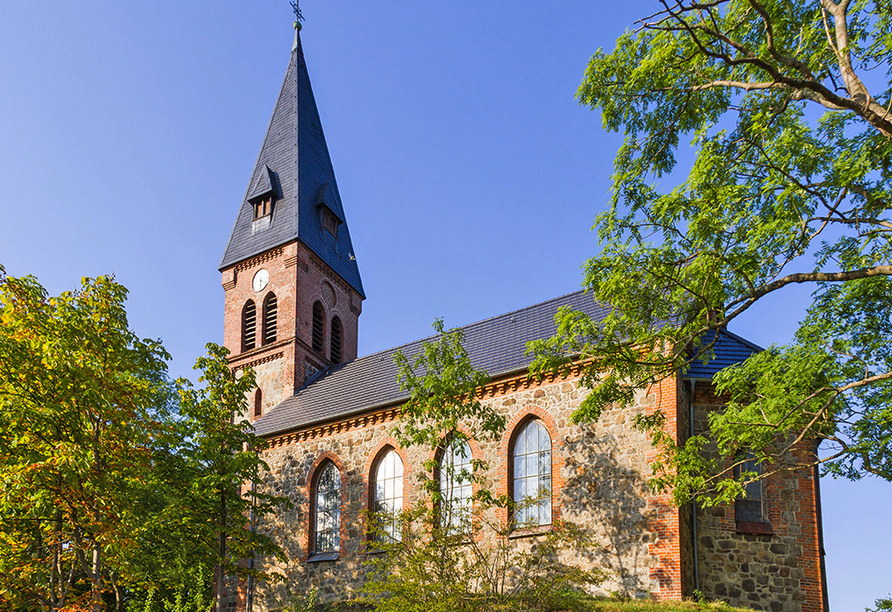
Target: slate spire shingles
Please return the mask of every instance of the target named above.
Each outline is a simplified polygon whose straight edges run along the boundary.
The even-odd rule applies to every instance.
[[[332,164],[323,132],[298,35],[274,111],[220,266],[221,271],[243,260],[298,238],[361,295],[365,296]],[[253,228],[253,209],[248,199],[258,196],[258,187],[265,188],[267,181],[276,195],[269,226]],[[336,238],[321,228],[320,193],[326,193],[325,204],[341,222]]]

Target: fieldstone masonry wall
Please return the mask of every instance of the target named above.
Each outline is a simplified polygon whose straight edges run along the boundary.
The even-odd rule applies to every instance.
[[[572,381],[558,381],[498,395],[486,400],[514,423],[500,440],[477,441],[474,451],[490,463],[485,485],[495,491],[508,492],[506,463],[511,432],[530,418],[540,418],[552,436],[553,516],[575,523],[589,531],[599,546],[595,551],[583,551],[579,559],[588,564],[593,561],[611,573],[602,587],[603,593],[618,592],[633,596],[660,595],[661,583],[652,573],[661,563],[651,550],[657,537],[650,528],[654,518],[645,481],[649,471],[646,438],[630,426],[634,412],[646,410],[654,401],[642,396],[636,411],[607,410],[599,422],[580,427],[569,422],[569,416],[586,394]],[[352,597],[363,581],[364,543],[362,511],[366,507],[371,466],[375,456],[395,444],[389,434],[396,415],[395,409],[366,417],[365,424],[330,426],[327,432],[298,432],[291,442],[279,441],[263,455],[271,470],[263,479],[263,489],[289,497],[295,506],[266,519],[260,527],[283,545],[289,560],[280,566],[272,560],[263,560],[288,577],[285,584],[258,587],[255,602],[259,609],[274,609],[287,599],[287,591],[315,588],[324,599]],[[342,515],[342,551],[337,560],[313,562],[307,555],[309,540],[309,486],[314,465],[324,452],[337,457],[344,467]],[[421,490],[411,470],[429,457],[429,449],[401,449],[407,476],[404,480],[404,504],[423,503]],[[541,536],[533,535],[518,541],[522,544]]]
[[[693,593],[693,542],[690,525],[690,507],[677,509],[666,495],[651,495],[646,486],[655,452],[645,435],[631,427],[635,415],[661,409],[672,413],[668,425],[674,436],[685,437],[687,403],[678,380],[668,380],[638,397],[633,410],[607,409],[596,424],[573,425],[568,418],[586,395],[571,379],[534,384],[524,378],[492,385],[486,401],[507,417],[509,425],[502,439],[477,441],[472,446],[475,456],[490,462],[484,485],[499,493],[509,493],[508,466],[512,433],[530,418],[540,419],[552,436],[553,517],[571,522],[587,530],[597,544],[596,550],[578,552],[576,560],[606,569],[610,576],[599,591],[674,600]],[[273,536],[285,548],[287,563],[262,558],[258,563],[286,575],[285,583],[256,586],[254,610],[274,610],[287,601],[289,591],[302,592],[315,588],[324,600],[352,598],[363,582],[366,543],[362,512],[368,508],[369,485],[376,458],[397,445],[390,434],[399,410],[395,407],[273,438],[264,456],[271,469],[263,478],[261,489],[288,497],[295,506],[264,519],[259,529]],[[822,609],[813,484],[807,476],[771,478],[765,488],[774,535],[737,533],[733,506],[698,510],[698,554],[700,589],[705,596],[756,609],[811,612]],[[341,548],[336,560],[315,561],[309,553],[310,487],[314,472],[329,457],[342,473]],[[430,449],[397,449],[404,463],[404,507],[424,502],[416,470],[430,455]],[[695,425],[702,426],[706,413],[721,404],[701,387],[695,402]],[[514,541],[519,546],[528,546],[543,535],[534,532]]]
[[[777,612],[818,612],[824,610],[821,576],[821,565],[817,525],[815,486],[811,472],[800,472],[790,475],[773,475],[763,482],[764,513],[772,533],[764,534],[751,533],[736,524],[733,505],[698,509],[698,533],[700,588],[705,597],[728,601],[731,605]],[[697,386],[695,402],[695,429],[704,431],[708,413],[721,408],[721,398],[716,397],[709,385]]]

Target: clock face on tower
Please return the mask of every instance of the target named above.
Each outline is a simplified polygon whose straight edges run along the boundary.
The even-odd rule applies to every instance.
[[[252,286],[255,292],[259,292],[263,290],[268,285],[269,279],[269,272],[265,269],[259,269],[253,277]]]

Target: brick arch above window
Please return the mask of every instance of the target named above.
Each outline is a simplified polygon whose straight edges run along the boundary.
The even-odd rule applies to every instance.
[[[316,458],[308,471],[304,486],[304,497],[309,505],[303,523],[303,553],[301,557],[301,561],[313,561],[315,553],[315,520],[316,488],[320,476],[328,464],[333,464],[340,474],[340,504],[339,549],[336,554],[338,558],[345,557],[347,550],[347,515],[348,497],[346,492],[348,486],[346,469],[342,460],[334,453],[330,451],[323,451]],[[317,559],[322,560],[320,554]]]
[[[497,494],[513,496],[513,454],[515,439],[523,427],[531,420],[536,419],[544,426],[551,439],[551,447],[552,525],[559,522],[561,514],[560,510],[561,506],[560,500],[563,488],[563,480],[561,472],[563,461],[557,427],[553,416],[539,406],[532,405],[521,408],[509,421],[499,444],[499,461]],[[503,508],[500,512],[503,521],[507,522],[509,518],[507,510]]]
[[[406,451],[400,447],[398,442],[390,436],[383,436],[376,444],[368,455],[362,470],[363,480],[363,511],[369,511],[372,507],[371,503],[372,497],[372,486],[374,482],[374,470],[380,460],[388,450],[394,450],[399,456],[403,464],[403,488],[404,510],[409,510],[409,495],[411,491],[411,480],[412,466],[408,459]]]

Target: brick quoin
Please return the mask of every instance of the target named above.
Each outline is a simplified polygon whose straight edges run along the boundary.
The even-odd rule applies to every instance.
[[[658,582],[659,590],[652,595],[659,600],[679,599],[685,594],[682,590],[681,523],[679,508],[674,504],[671,494],[651,494],[647,496],[648,524],[652,534],[652,539],[648,546],[650,555],[658,558],[658,564],[650,570],[651,578]],[[683,405],[680,401],[680,390],[677,378],[671,377],[651,386],[646,392],[644,400],[647,416],[661,411],[666,418],[665,428],[675,442],[679,440],[679,407]],[[658,457],[658,450],[652,447],[647,450],[648,462],[656,461]]]

